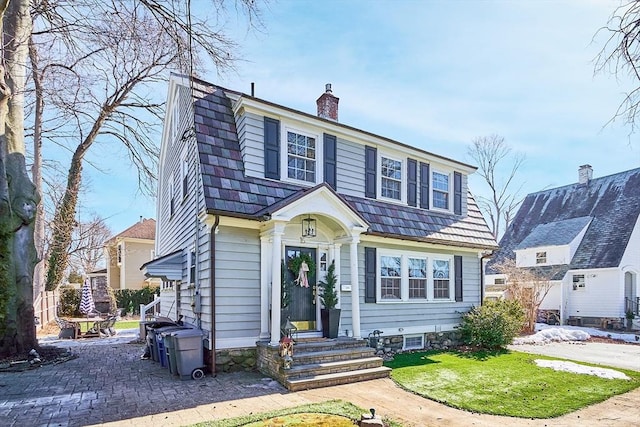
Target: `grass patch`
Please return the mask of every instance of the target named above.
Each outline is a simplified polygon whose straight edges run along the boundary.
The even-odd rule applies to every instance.
[[[556,371],[552,369],[539,367],[535,364],[534,359],[559,360],[554,358],[506,351],[461,353],[455,352],[424,352],[399,354],[384,365],[393,368],[391,376],[400,386],[419,395],[457,408],[480,413],[531,418],[549,418],[562,415],[640,387],[640,372],[611,368],[625,373],[632,380],[611,380],[588,375]]]
[[[139,320],[120,320],[115,322],[114,327],[116,330],[120,330],[129,329],[139,328],[140,322]]]
[[[313,427],[354,426],[354,420],[359,420],[361,415],[370,412],[345,401],[337,400],[332,400],[324,402],[304,405],[256,414],[247,415],[235,418],[195,424],[196,427],[237,427],[242,426],[253,427],[272,426],[301,427],[308,426]],[[391,420],[383,419],[386,424],[393,427],[401,427],[401,425]]]

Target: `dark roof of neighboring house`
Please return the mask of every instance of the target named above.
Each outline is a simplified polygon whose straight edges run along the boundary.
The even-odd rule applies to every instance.
[[[513,250],[528,245],[522,243],[528,240],[534,241],[540,246],[563,244],[571,233],[591,218],[589,225],[569,265],[570,269],[605,268],[619,266],[640,213],[640,168],[593,179],[584,184],[578,183],[530,194],[524,200],[517,214],[500,242],[500,250],[487,266],[487,272],[496,273],[491,267],[496,263],[515,256]],[[537,232],[549,229],[554,222],[561,227],[564,238],[555,237],[552,233]],[[549,240],[541,239],[544,233]]]
[[[578,235],[591,220],[591,217],[587,216],[563,220],[538,225],[533,229],[529,235],[514,247],[515,250],[545,246],[567,245]]]
[[[231,103],[223,88],[213,86],[201,81],[194,80],[196,138],[198,147],[207,213],[261,220],[268,218],[268,214],[284,199],[297,197],[296,193],[304,194],[309,188],[289,183],[246,176]],[[408,206],[394,205],[370,199],[339,195],[370,224],[371,228],[367,234],[450,245],[478,248],[496,248],[496,244],[471,194],[467,198],[469,215],[465,217],[443,214]]]
[[[120,233],[114,236],[111,240],[118,238],[132,238],[153,240],[155,239],[156,221],[153,219],[143,219],[136,223]]]

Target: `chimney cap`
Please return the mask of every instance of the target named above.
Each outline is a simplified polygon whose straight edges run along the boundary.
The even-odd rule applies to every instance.
[[[328,83],[325,85],[325,89],[326,93],[332,93],[332,85],[331,83]]]

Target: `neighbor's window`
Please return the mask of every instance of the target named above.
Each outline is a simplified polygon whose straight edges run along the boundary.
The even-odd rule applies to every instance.
[[[572,282],[573,280],[573,290],[584,290],[585,288],[585,275],[581,274],[582,275],[573,275]]]
[[[384,157],[381,157],[381,196],[387,198],[401,200],[402,176],[402,162],[400,161]]]
[[[436,172],[433,172],[432,176],[433,194],[433,207],[441,209],[449,209],[449,177],[448,175]]]
[[[401,257],[397,256],[380,256],[380,262],[381,298],[384,299],[401,299]]]
[[[504,285],[505,283],[505,279],[503,278],[497,278],[494,280],[494,284],[497,285]]]
[[[434,299],[450,299],[450,264],[448,260],[433,260],[433,281]]]
[[[543,264],[547,263],[547,253],[545,252],[536,252],[536,264]]]
[[[315,183],[316,179],[316,142],[315,138],[287,131],[287,162],[288,178]]]
[[[427,260],[419,258],[409,258],[408,261],[409,285],[409,299],[423,299],[427,298]]]
[[[122,262],[122,252],[123,252],[122,248],[122,244],[118,244],[117,247],[117,263],[119,266]]]

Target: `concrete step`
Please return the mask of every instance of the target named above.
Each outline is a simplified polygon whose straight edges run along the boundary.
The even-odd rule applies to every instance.
[[[291,369],[284,371],[285,377],[288,380],[298,379],[305,377],[336,373],[381,367],[383,363],[382,359],[379,357],[369,357],[367,358],[354,359],[301,365],[296,366],[294,360],[294,365]]]
[[[303,340],[296,341],[294,348],[294,353],[305,353],[323,351],[328,351],[334,349],[339,349],[358,348],[367,347],[369,341],[365,340],[357,340],[350,338],[340,338],[336,339],[323,339],[311,341]]]
[[[289,381],[285,380],[285,386],[291,391],[297,391],[343,384],[358,382],[387,377],[390,375],[391,369],[383,366],[380,367],[356,370],[354,371],[315,375]]]
[[[335,362],[340,361],[373,357],[375,353],[374,349],[366,347],[324,350],[311,352],[298,352],[296,347],[294,345],[293,362],[295,366],[298,366],[312,364],[317,364],[329,362]]]

